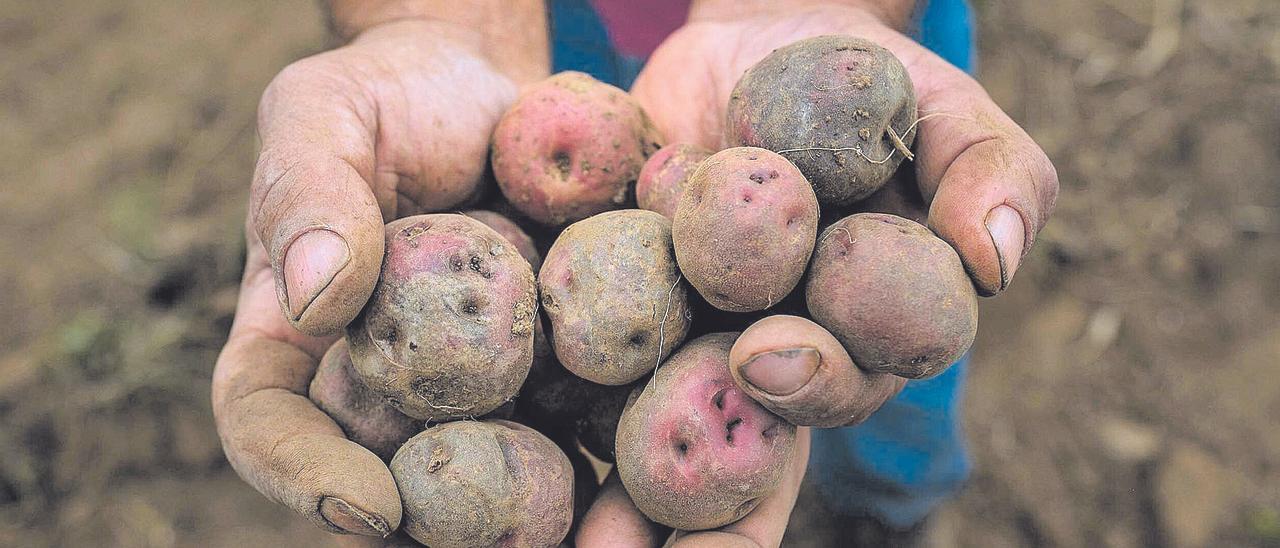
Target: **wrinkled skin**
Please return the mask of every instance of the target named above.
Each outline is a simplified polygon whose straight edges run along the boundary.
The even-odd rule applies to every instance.
[[[675,252],[681,271],[703,298],[716,307],[730,312],[748,312],[766,309],[783,300],[799,283],[813,248],[818,225],[819,207],[813,190],[802,174],[784,157],[760,148],[738,147],[720,151],[702,162],[691,178],[688,189],[681,198],[672,227]]]
[[[530,263],[532,270],[536,273],[541,266],[542,260],[534,241],[521,227],[507,217],[499,213],[485,210],[473,210],[462,213],[481,222],[511,242],[520,255]]]
[[[547,225],[561,225],[633,203],[634,184],[646,159],[658,149],[660,139],[650,120],[636,102],[624,91],[579,72],[562,72],[525,89],[512,107],[503,116],[493,133],[491,157],[495,176],[503,193],[514,206],[532,219]]]
[[[330,349],[322,359],[310,384],[308,397],[340,426],[349,439],[367,448],[384,460],[389,460],[403,443],[424,428],[423,423],[405,415],[365,386],[353,368],[346,340],[341,338]]]
[[[731,145],[761,147],[780,152],[797,165],[813,185],[819,200],[825,205],[846,205],[870,195],[883,185],[899,166],[915,137],[916,101],[911,80],[901,62],[890,51],[870,41],[850,36],[831,35],[809,38],[775,50],[746,72],[733,90],[727,111],[726,136]],[[842,149],[838,150],[795,150],[811,148]]]
[[[700,146],[686,143],[675,143],[663,147],[651,156],[640,172],[636,185],[637,204],[640,208],[657,212],[670,219],[674,218],[676,207],[687,186],[688,180],[701,162],[711,156],[713,152]]]
[[[527,375],[533,359],[534,323],[536,316],[536,289],[529,265],[505,238],[476,220],[457,214],[435,214],[404,218],[386,225],[386,253],[381,277],[368,304],[347,330],[353,364],[366,385],[406,414],[422,420],[440,421],[485,415],[514,397]]]
[[[551,323],[551,337],[556,355],[564,367],[583,378],[601,384],[620,385],[632,382],[649,372],[684,339],[690,324],[685,288],[680,281],[672,248],[670,222],[659,214],[643,210],[624,210],[598,215],[571,225],[559,237],[548,253],[538,277],[543,308]]]
[[[566,455],[551,440],[531,429],[513,422],[499,421],[457,421],[433,427],[410,439],[391,460],[390,469],[400,491],[404,510],[403,530],[418,541],[436,548],[495,546],[555,546],[568,534],[573,521],[575,470]]]
[[[967,352],[977,332],[977,295],[955,251],[921,224],[888,214],[856,214],[832,225],[822,234],[815,252],[805,292],[808,306],[814,320],[830,331],[848,351],[854,362],[868,371],[888,373],[908,378],[925,378],[937,375]]]
[[[729,361],[734,380],[741,389],[771,411],[795,425],[828,428],[857,425],[866,420],[887,401],[898,394],[907,381],[894,375],[864,371],[855,364],[837,339],[816,323],[797,316],[775,315],[756,322],[743,332],[730,351]],[[747,373],[756,384],[748,380]]]
[[[634,393],[619,423],[616,442],[618,475],[637,508],[652,521],[681,530],[702,530],[724,526],[746,516],[765,497],[776,489],[789,465],[796,436],[795,427],[766,410],[734,385],[727,360],[737,333],[716,333],[691,341],[659,368],[653,380]]]

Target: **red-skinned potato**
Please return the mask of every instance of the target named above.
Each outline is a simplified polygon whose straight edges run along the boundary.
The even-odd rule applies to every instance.
[[[729,361],[734,380],[742,390],[771,411],[795,425],[828,428],[856,425],[864,421],[904,387],[906,380],[894,375],[864,371],[856,366],[838,340],[818,324],[798,316],[776,315],[758,321],[741,334],[730,351]]]
[[[660,366],[652,380],[634,393],[618,425],[616,445],[616,469],[628,494],[640,510],[653,521],[680,530],[700,530],[720,527],[742,518],[779,485],[791,459],[796,434],[795,427],[765,409],[734,385],[727,359],[737,333],[717,333],[691,341]]]
[[[605,211],[624,207],[632,201],[633,186],[647,158],[660,147],[658,133],[637,102],[622,90],[579,72],[562,72],[526,88],[500,120],[493,133],[491,158],[495,176],[503,193],[514,206],[532,219],[547,225],[562,225]]]
[[[541,256],[533,239],[518,225],[506,216],[496,212],[484,210],[471,210],[463,213],[468,217],[478,220],[511,242],[520,255],[530,263],[533,272],[537,272],[541,265]]]
[[[339,339],[324,355],[310,384],[308,397],[340,426],[348,438],[375,453],[384,460],[389,460],[403,443],[424,428],[423,423],[405,415],[365,386],[354,369],[345,339]]]
[[[908,378],[928,378],[941,372],[968,351],[976,334],[978,309],[976,292],[954,249],[918,223],[892,215],[867,213],[849,216],[827,228],[819,238],[806,284],[806,299],[812,318],[839,339],[855,363],[866,370],[893,374]]]
[[[458,214],[435,214],[404,218],[386,225],[386,252],[380,279],[369,302],[347,329],[351,358],[364,383],[407,415],[422,420],[440,421],[485,415],[514,397],[526,377],[533,359],[534,322],[536,317],[536,289],[531,268],[504,237],[476,220]]]
[[[689,178],[703,160],[711,156],[712,152],[700,146],[686,143],[676,143],[665,146],[652,155],[644,165],[637,180],[636,187],[637,204],[640,208],[656,212],[670,219],[674,218],[676,207],[686,187]]]
[[[727,110],[726,133],[730,145],[762,147],[782,153],[799,167],[813,186],[822,205],[846,205],[870,195],[883,185],[907,156],[916,133],[917,108],[913,85],[904,66],[891,52],[870,41],[854,36],[830,36],[811,37],[777,49],[744,73],[733,90]]]
[[[704,160],[692,176],[678,206],[672,229],[676,257],[681,271],[695,289],[712,305],[725,311],[746,312],[766,309],[783,300],[800,281],[814,246],[819,216],[818,203],[812,188],[798,169],[785,158],[767,150],[749,147],[738,147],[721,151]]]
[[[557,357],[564,367],[583,378],[599,384],[620,385],[635,381],[649,372],[684,339],[690,324],[685,288],[681,283],[672,249],[670,222],[657,213],[643,210],[624,210],[604,213],[571,225],[559,237],[548,252],[538,278],[542,304],[551,325],[551,339]]]
[[[435,426],[411,438],[391,460],[390,469],[400,491],[404,510],[403,530],[419,542],[438,548],[488,546],[555,546],[566,537],[574,520],[574,469],[566,455],[554,442],[532,429],[510,421],[457,421]]]

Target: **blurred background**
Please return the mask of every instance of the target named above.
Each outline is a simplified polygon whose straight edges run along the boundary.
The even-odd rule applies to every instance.
[[[981,78],[997,101],[1043,145],[1058,167],[1063,185],[1056,214],[1007,295],[984,301],[965,415],[978,468],[964,495],[939,513],[930,537],[943,546],[1280,546],[1280,2],[1273,0],[1079,0],[1068,2],[976,1],[980,16]],[[233,313],[242,256],[243,215],[255,154],[254,112],[268,79],[289,62],[324,48],[329,40],[315,0],[0,0],[0,326],[0,546],[307,546],[327,536],[251,490],[229,469],[214,433],[208,399],[210,374]]]

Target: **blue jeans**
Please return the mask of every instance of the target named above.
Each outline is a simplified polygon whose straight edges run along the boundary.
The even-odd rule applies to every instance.
[[[891,526],[906,528],[920,521],[939,503],[956,493],[967,479],[971,467],[960,423],[961,391],[968,361],[966,356],[937,378],[909,382],[904,390],[864,423],[855,427],[814,430],[808,481],[814,486],[831,511],[850,516],[871,516]],[[550,1],[554,70],[579,70],[624,88],[629,87],[644,62],[616,54],[610,45],[607,31],[587,0],[554,0]],[[919,39],[921,43],[956,66],[971,72],[974,67],[974,25],[972,11],[966,0],[931,0],[922,18]]]

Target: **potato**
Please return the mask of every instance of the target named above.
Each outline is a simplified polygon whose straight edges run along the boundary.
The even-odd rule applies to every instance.
[[[366,387],[354,370],[346,341],[342,338],[331,346],[322,359],[310,384],[308,397],[340,426],[348,438],[373,452],[384,460],[389,460],[403,443],[424,428],[423,423],[405,415],[389,404],[383,398]]]
[[[513,221],[500,213],[484,210],[472,210],[462,213],[468,217],[478,220],[511,242],[520,255],[529,262],[534,273],[540,268],[542,259],[533,239]]]
[[[825,230],[817,245],[805,291],[810,313],[816,322],[829,330],[845,347],[856,364],[869,371],[890,373],[908,378],[925,378],[938,374],[965,353],[975,338],[978,312],[976,292],[955,250],[922,225],[893,215],[866,213],[849,216]]]
[[[617,470],[628,494],[642,512],[656,522],[682,530],[699,530],[720,527],[742,518],[779,485],[791,459],[796,436],[795,427],[766,410],[736,387],[729,370],[728,355],[737,333],[717,333],[692,340],[659,367],[653,380],[634,391],[617,427]]]
[[[928,216],[928,206],[925,202],[918,187],[914,172],[904,169],[895,174],[884,186],[867,198],[846,209],[846,213],[831,220],[836,221],[850,214],[859,213],[887,213],[926,225]]]
[[[846,205],[870,195],[885,183],[908,153],[916,133],[917,108],[913,85],[903,65],[891,52],[868,40],[847,36],[818,36],[777,49],[744,73],[732,92],[727,111],[726,132],[731,145],[757,146],[780,152],[795,163],[813,185],[820,202],[825,205]]]
[[[733,312],[746,312],[766,309],[784,299],[800,281],[814,246],[819,216],[818,204],[811,186],[796,167],[780,155],[760,148],[740,147],[723,150],[706,159],[692,175],[688,189],[681,198],[672,227],[675,254],[681,271],[695,289],[710,303],[720,309]]]
[[[366,306],[346,330],[352,361],[364,383],[407,415],[422,420],[440,421],[485,415],[512,398],[526,378],[533,359],[534,322],[536,315],[536,288],[531,268],[504,237],[476,220],[458,214],[434,214],[400,219],[386,225],[386,251],[380,278]]]
[[[457,421],[434,426],[410,439],[391,460],[390,469],[400,491],[404,512],[403,530],[420,542],[436,548],[490,546],[554,546],[565,538],[573,522],[574,504],[574,468],[564,452],[550,440],[532,429],[513,422],[496,420],[492,421]]]
[[[684,339],[690,325],[685,288],[681,282],[672,251],[670,222],[658,213],[642,210],[624,210],[601,214],[571,225],[559,237],[548,252],[538,278],[543,307],[550,321],[552,343],[557,357],[568,370],[585,379],[599,384],[620,385],[635,381],[650,371]]]
[[[665,146],[652,155],[644,165],[639,175],[636,185],[637,202],[640,208],[657,212],[670,219],[674,218],[676,208],[689,178],[701,162],[711,155],[713,152],[697,145],[682,143],[677,143]]]
[[[606,462],[613,462],[616,426],[626,401],[635,384],[615,386],[603,385],[588,381],[570,373],[557,363],[545,372],[530,375],[517,398],[517,414],[523,423],[535,428],[563,446],[579,442],[594,456]]]
[[[495,176],[503,193],[515,207],[536,221],[550,225],[561,225],[633,203],[633,186],[647,158],[660,147],[658,133],[637,102],[624,91],[579,72],[562,72],[526,88],[508,111],[503,115],[493,133],[491,157]]]

